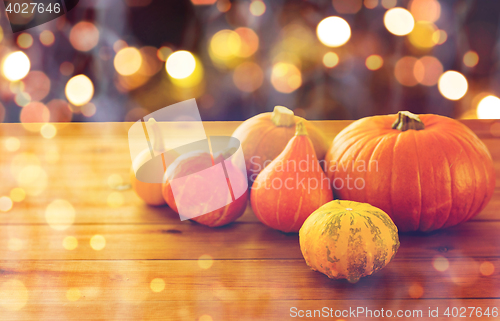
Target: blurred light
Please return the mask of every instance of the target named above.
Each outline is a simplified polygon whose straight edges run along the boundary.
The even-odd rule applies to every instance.
[[[397,81],[401,84],[405,86],[410,86],[408,87],[414,86],[418,84],[418,82],[414,75],[414,71],[415,65],[418,59],[414,57],[407,56],[402,58],[396,63],[394,71],[395,77]]]
[[[500,98],[497,97],[493,95],[489,95],[485,97],[479,102],[479,103],[477,107],[477,117],[480,119],[500,119]]]
[[[4,34],[3,31],[2,27],[0,25],[0,44],[2,42]]]
[[[158,73],[162,69],[163,65],[162,61],[157,56],[158,51],[155,47],[149,46],[145,46],[139,50],[142,57],[142,63],[140,68],[138,72],[143,75],[150,77]]]
[[[388,9],[395,7],[397,4],[397,0],[381,0],[381,4],[383,8]]]
[[[5,118],[6,111],[5,108],[1,102],[0,103],[0,122],[3,122]]]
[[[217,8],[220,12],[224,13],[230,10],[231,6],[231,2],[228,0],[218,0],[216,6]]]
[[[467,80],[461,73],[454,71],[447,71],[440,76],[438,83],[438,87],[441,94],[446,98],[450,100],[458,100],[462,98],[467,92],[468,88],[468,84]]]
[[[28,166],[40,166],[40,161],[36,155],[32,153],[28,153],[24,152],[18,154],[13,157],[11,164],[11,171],[12,175],[17,176],[18,176],[23,169]]]
[[[80,290],[77,288],[71,288],[67,290],[66,294],[66,298],[70,301],[76,301],[80,299],[81,295]]]
[[[0,287],[0,306],[5,309],[11,311],[18,311],[22,309],[26,304],[29,298],[28,291],[22,282],[13,278],[2,283]]]
[[[488,261],[486,261],[482,263],[481,262],[480,269],[481,274],[485,276],[489,276],[493,274],[495,270],[494,264]]]
[[[213,318],[209,315],[205,315],[207,314],[203,315],[200,317],[198,321],[213,321]]]
[[[46,97],[49,94],[51,86],[51,82],[48,76],[44,72],[40,71],[30,71],[26,77],[21,81],[24,83],[25,87],[24,91],[30,95],[30,101],[40,101]]]
[[[123,178],[118,174],[113,174],[109,176],[107,180],[108,186],[113,189],[114,188],[116,188],[116,186],[123,184]]]
[[[235,84],[238,89],[244,92],[252,92],[258,89],[262,85],[264,78],[264,74],[262,70],[259,65],[254,62],[244,62],[235,68],[233,75],[233,80]]]
[[[378,6],[379,0],[364,0],[364,4],[366,8],[371,9],[373,9]]]
[[[27,105],[31,102],[31,97],[28,93],[22,92],[20,92],[15,95],[14,101],[17,105],[21,107],[25,107]]]
[[[50,118],[50,112],[48,108],[44,104],[40,102],[31,102],[22,108],[20,116],[20,121],[23,123],[47,123]]]
[[[94,250],[99,251],[105,248],[106,244],[106,242],[105,238],[101,235],[95,235],[91,237],[90,241],[90,245]]]
[[[238,50],[235,54],[240,57],[245,57],[243,58],[249,57],[254,54],[257,50],[259,46],[259,39],[256,33],[252,29],[244,27],[240,27],[234,31],[239,35],[241,43]]]
[[[150,112],[146,109],[141,107],[136,107],[127,112],[124,119],[127,122],[135,122],[140,119],[146,116]]]
[[[122,206],[124,202],[124,198],[122,194],[118,192],[113,192],[109,194],[107,198],[107,202],[108,206],[116,208]]]
[[[172,52],[172,51],[173,50],[166,46],[162,46],[162,47],[158,49],[157,54],[158,59],[162,61],[166,61],[168,57]]]
[[[92,81],[85,75],[81,74],[71,78],[67,83],[65,89],[65,93],[67,98],[69,102],[76,106],[80,106],[84,105],[89,102],[92,98],[94,93],[94,87]]]
[[[8,246],[7,246],[9,251],[19,251],[23,250],[24,246],[24,241],[18,238],[9,238],[8,242]]]
[[[114,67],[118,73],[124,76],[128,76],[133,74],[137,72],[141,66],[142,62],[142,57],[138,49],[131,47],[127,47],[120,50],[116,55],[114,59]]]
[[[301,73],[299,69],[295,65],[288,63],[282,62],[278,62],[273,66],[271,76],[271,82],[275,89],[280,92],[285,93],[290,93],[294,91],[300,87],[302,83]]]
[[[162,292],[165,288],[165,282],[163,279],[159,278],[154,278],[150,283],[150,287],[152,291],[157,293]]]
[[[495,121],[497,122],[492,123],[490,127],[490,132],[492,136],[496,137],[500,137],[500,123],[499,121]],[[477,112],[476,115],[477,117]]]
[[[437,27],[433,24],[429,22],[421,21],[416,22],[413,30],[408,36],[410,43],[414,46],[418,48],[426,49],[431,48],[437,44],[434,41],[434,34],[437,30]]]
[[[8,137],[5,141],[5,146],[8,151],[13,152],[17,151],[20,147],[20,140],[16,137]]]
[[[17,42],[18,46],[24,49],[26,49],[32,46],[33,42],[33,38],[30,34],[26,33],[21,33],[17,38]]]
[[[447,34],[446,31],[442,30],[436,30],[432,35],[432,40],[434,44],[439,45],[440,45],[446,42],[447,38]]]
[[[191,2],[195,5],[210,5],[214,4],[217,0],[191,0]]]
[[[368,69],[371,70],[376,70],[380,69],[383,65],[383,61],[384,62],[382,57],[378,55],[370,55],[370,56],[366,58],[365,64]]]
[[[394,8],[390,9],[385,13],[384,18],[384,24],[388,31],[393,34],[399,36],[403,36],[409,34],[413,29],[415,25],[415,22],[413,17],[409,11],[403,8],[397,7],[399,8]]]
[[[78,240],[73,236],[66,236],[63,240],[63,245],[64,249],[69,250],[73,250],[77,248],[78,244]]]
[[[260,16],[264,14],[266,10],[266,6],[264,2],[260,0],[253,0],[250,4],[250,11],[252,15],[256,16]]]
[[[69,39],[72,46],[77,50],[85,52],[92,50],[99,42],[99,30],[92,22],[82,21],[73,26],[70,32]]]
[[[339,61],[339,59],[338,55],[334,52],[327,52],[323,57],[323,62],[324,66],[328,68],[332,68],[338,65]]]
[[[51,100],[47,105],[48,110],[49,108],[50,114],[50,122],[70,122],[72,118],[72,112],[69,105],[66,101],[59,99],[53,99],[55,100]]]
[[[216,59],[222,60],[222,61],[231,59],[240,52],[241,44],[241,39],[238,33],[231,30],[225,29],[219,31],[211,38],[210,45],[210,51]]]
[[[25,199],[26,195],[26,193],[23,188],[15,187],[17,188],[13,188],[10,192],[10,198],[15,202],[21,202]]]
[[[440,3],[436,0],[411,0],[408,7],[413,16],[415,20],[420,21],[436,22],[440,17],[441,12],[441,8]]]
[[[319,39],[324,45],[331,47],[338,47],[343,45],[350,39],[351,35],[351,30],[349,24],[343,19],[339,17],[333,16],[324,19],[318,24],[316,32]]]
[[[28,73],[31,67],[29,58],[24,52],[20,51],[15,52],[11,53],[7,56],[3,62],[2,67],[3,74],[8,80],[12,81],[16,81],[21,79],[25,77]]]
[[[7,212],[12,209],[13,203],[10,197],[6,196],[2,196],[1,198],[0,196],[0,211],[5,212]]]
[[[9,83],[9,89],[12,93],[16,94],[24,91],[25,87],[24,82],[22,81],[15,81]]]
[[[99,49],[99,53],[98,51],[99,58],[105,61],[108,61],[113,55],[113,51],[110,47],[106,46],[101,46]]]
[[[442,256],[436,256],[433,260],[433,267],[438,271],[442,272],[446,271],[449,267],[449,263],[448,259]]]
[[[45,147],[44,156],[45,159],[47,163],[52,164],[54,164],[58,162],[60,158],[59,149],[58,150],[58,145],[50,145]]]
[[[200,268],[205,269],[209,269],[213,264],[213,259],[210,255],[206,254],[202,255],[198,258],[198,264]]]
[[[443,67],[440,61],[436,58],[432,56],[424,56],[417,61],[414,66],[414,75],[416,80],[421,84],[427,86],[433,86],[437,84],[439,78],[443,72]]]
[[[332,0],[333,6],[337,13],[342,14],[354,14],[358,12],[362,7],[362,0]]]
[[[121,40],[116,40],[113,45],[113,49],[116,53],[125,48],[129,46],[128,45],[125,41]]]
[[[75,209],[73,208],[72,204],[65,200],[58,199],[51,202],[47,207],[45,213],[45,218],[50,227],[56,230],[60,231],[65,230],[71,226],[74,222],[76,215]]]
[[[422,286],[420,284],[414,283],[409,288],[408,292],[410,297],[414,299],[417,299],[423,296],[424,290]]]
[[[44,124],[41,128],[40,132],[42,137],[46,138],[47,139],[52,139],[57,134],[57,130],[55,126],[51,124]]]
[[[62,62],[59,69],[61,73],[62,74],[66,76],[73,74],[74,70],[74,65],[70,62],[64,61],[66,62]]]
[[[194,57],[189,51],[181,50],[182,51],[177,51],[171,54],[168,58],[166,64],[166,69],[168,74],[173,78],[177,79],[181,79],[189,77],[195,70],[196,66],[196,62]]]
[[[86,104],[82,106],[81,107],[81,113],[86,117],[92,117],[96,112],[96,105],[90,102]]]
[[[46,30],[42,31],[39,37],[41,43],[45,46],[49,47],[50,46],[54,44],[55,38],[54,34],[50,31],[49,30]]]
[[[478,64],[479,60],[479,58],[478,54],[474,51],[467,51],[463,57],[463,63],[468,67],[474,67]]]

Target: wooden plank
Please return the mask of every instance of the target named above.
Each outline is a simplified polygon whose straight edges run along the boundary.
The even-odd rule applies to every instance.
[[[215,229],[189,222],[180,224],[158,224],[88,225],[84,224],[74,225],[63,231],[55,230],[45,225],[18,225],[2,226],[0,236],[0,260],[80,260],[129,259],[133,260],[150,259],[197,259],[206,253],[216,259],[302,259],[297,234],[285,234],[267,227],[260,223],[237,223],[224,227]],[[439,255],[451,258],[467,256],[475,258],[500,257],[500,239],[497,234],[500,229],[500,222],[469,222],[461,225],[429,234],[413,233],[400,235],[401,246],[396,257],[416,260],[415,265],[420,266],[419,259],[431,259]],[[105,249],[99,251],[92,250],[89,240],[95,235],[102,235],[106,241]],[[78,247],[73,250],[66,250],[62,243],[66,236],[74,236],[78,241]]]

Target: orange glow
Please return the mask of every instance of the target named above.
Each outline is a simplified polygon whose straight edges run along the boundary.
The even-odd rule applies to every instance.
[[[495,270],[493,263],[486,261],[480,264],[480,271],[482,275],[487,276],[489,276],[493,274]]]
[[[60,66],[60,70],[61,74],[66,75],[64,76],[68,76],[72,74],[73,74],[74,70],[74,65],[70,62],[64,61],[66,62],[62,62]]]
[[[235,68],[233,76],[233,80],[235,84],[238,89],[244,92],[252,92],[258,89],[262,85],[264,78],[264,74],[262,70],[259,65],[253,62],[244,62]]]
[[[394,73],[396,78],[399,83],[405,86],[410,86],[408,87],[414,86],[418,84],[418,82],[414,75],[414,70],[416,62],[417,64],[418,59],[414,57],[407,56],[402,58],[396,63]]]
[[[120,75],[124,76],[128,76],[133,74],[137,72],[141,66],[142,62],[142,58],[141,54],[139,50],[133,47],[127,47],[122,49],[115,55],[114,62],[114,66],[116,70]]]
[[[54,34],[50,31],[49,30],[46,30],[42,31],[39,37],[41,43],[45,46],[49,47],[50,46],[54,44],[55,38]]]
[[[440,3],[436,0],[411,0],[408,7],[413,16],[414,16],[415,20],[420,21],[436,22],[440,17],[441,12],[441,8]]]
[[[332,47],[339,47],[343,45],[348,42],[351,36],[351,30],[349,25],[346,20],[340,17],[335,16],[331,16],[324,19],[318,24],[316,31],[318,38],[325,46]]]
[[[21,109],[20,120],[23,123],[47,123],[50,118],[50,114],[49,110],[43,103],[39,102],[31,102]]]
[[[366,67],[370,70],[376,70],[380,69],[383,65],[383,59],[381,56],[377,55],[371,55],[366,59],[365,63]]]
[[[49,108],[50,114],[50,122],[70,122],[72,118],[72,112],[69,105],[66,101],[58,99],[53,99],[55,100],[51,100],[47,105],[48,110]]]
[[[413,30],[408,36],[410,43],[414,46],[418,48],[425,49],[431,48],[437,44],[434,41],[433,35],[437,31],[437,27],[433,24],[429,22],[421,21],[416,22]]]
[[[302,83],[302,79],[300,70],[294,65],[289,63],[283,62],[278,62],[272,67],[271,82],[272,84],[277,91],[284,93],[290,93],[294,91],[300,87]]]
[[[250,7],[249,8],[252,15],[256,16],[260,16],[264,14],[266,10],[266,7],[265,3],[260,0],[254,0],[250,3]]]
[[[433,86],[437,84],[439,78],[443,72],[443,67],[441,63],[437,58],[430,56],[424,56],[417,61],[414,66],[414,75],[416,80],[421,84],[427,86]]]
[[[385,13],[384,18],[384,24],[387,30],[391,33],[398,36],[403,36],[409,34],[414,29],[415,23],[414,19],[411,13],[405,9],[399,7],[390,9]]]
[[[442,272],[446,271],[449,267],[450,264],[449,263],[448,259],[442,256],[436,256],[433,260],[433,267],[438,271]]]
[[[231,2],[228,0],[218,0],[216,6],[219,11],[223,13],[229,11],[231,7]]]
[[[474,67],[478,64],[479,60],[479,58],[478,54],[474,51],[469,51],[464,55],[463,59],[463,63],[468,67]]]
[[[366,8],[371,9],[373,9],[378,6],[379,2],[379,0],[364,0],[364,4]]]
[[[214,4],[217,0],[191,0],[191,2],[195,5],[210,5]]]
[[[96,108],[95,104],[89,102],[81,107],[81,113],[86,117],[92,117],[96,112]]]
[[[241,41],[241,45],[236,55],[240,57],[244,57],[245,58],[250,56],[254,54],[257,50],[259,46],[259,39],[256,33],[250,28],[241,27],[234,30],[240,37]]]
[[[95,47],[98,44],[100,35],[99,36],[99,31],[95,25],[90,22],[83,21],[78,23],[71,29],[69,37],[70,42],[73,47],[77,50],[85,52],[89,51]]]
[[[86,76],[81,74],[71,78],[67,83],[65,89],[65,93],[67,98],[72,104],[77,106],[81,106],[87,103],[92,99],[94,92],[94,87],[92,81]]]
[[[408,292],[410,297],[416,299],[420,298],[424,294],[424,290],[422,286],[420,284],[414,283],[414,284],[410,286]]]
[[[468,83],[466,78],[460,73],[456,71],[447,71],[442,74],[438,81],[438,88],[441,94],[446,98],[450,100],[458,100],[462,98],[466,94],[468,90]]]
[[[139,50],[142,57],[142,64],[139,70],[139,73],[150,77],[156,74],[162,69],[163,65],[162,61],[158,58],[157,54],[158,50],[154,47],[150,46],[145,46],[147,47],[143,47]]]
[[[122,49],[128,47],[128,45],[125,41],[121,40],[117,40],[113,45],[113,49],[115,52],[116,53]]]
[[[17,38],[17,42],[18,46],[24,49],[26,49],[32,46],[33,42],[33,37],[28,33],[21,33]]]
[[[162,61],[166,61],[169,55],[173,52],[172,49],[166,46],[162,46],[162,47],[158,49],[157,54],[158,59]]]
[[[339,61],[339,59],[338,55],[334,52],[327,52],[323,57],[323,63],[325,67],[329,68],[333,68],[338,65]]]
[[[447,38],[447,34],[446,31],[442,30],[436,30],[432,35],[432,40],[436,45],[440,45],[446,42]]]
[[[25,87],[24,91],[31,96],[31,101],[40,101],[46,97],[50,91],[51,86],[51,82],[48,76],[46,76],[44,72],[40,71],[31,71],[22,81]]]
[[[358,12],[361,9],[362,5],[362,0],[333,0],[333,5],[335,10],[340,14],[354,14]]]
[[[396,6],[397,4],[397,0],[381,0],[381,4],[383,8],[388,9],[390,9]]]

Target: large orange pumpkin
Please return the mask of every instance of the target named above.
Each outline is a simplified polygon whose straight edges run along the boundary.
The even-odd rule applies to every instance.
[[[261,222],[273,228],[286,232],[298,232],[303,223],[311,213],[324,204],[332,200],[333,196],[328,180],[319,163],[303,122],[298,122],[296,135],[289,142],[286,147],[257,177],[251,189],[251,205],[254,212]]]
[[[336,136],[325,160],[327,174],[330,179],[336,195],[342,199],[369,203],[389,214],[400,231],[429,231],[452,226],[470,219],[479,213],[491,199],[495,186],[495,174],[492,159],[486,147],[470,129],[456,120],[441,116],[429,114],[418,116],[408,112],[400,112],[396,115],[377,116],[364,118],[349,125]]]
[[[287,108],[282,106],[276,106],[273,112],[262,113],[251,118],[242,123],[235,131],[232,136],[240,140],[245,159],[248,177],[251,184],[260,172],[274,159],[281,153],[286,146],[289,140],[294,136],[297,122],[302,120],[308,133],[318,158],[323,160],[328,148],[326,140],[322,133],[313,125],[301,117],[295,116],[293,112]]]

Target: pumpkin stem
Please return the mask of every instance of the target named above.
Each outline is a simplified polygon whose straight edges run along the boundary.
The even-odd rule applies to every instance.
[[[275,126],[282,127],[290,127],[294,125],[295,125],[295,120],[293,111],[283,106],[275,106],[271,116],[271,120]]]
[[[417,130],[421,130],[425,129],[425,126],[419,117],[419,116],[408,111],[399,111],[397,120],[392,124],[392,129],[396,129],[402,131],[411,130],[409,129]]]
[[[303,121],[301,119],[296,125],[296,129],[295,136],[307,136],[308,134],[305,126]]]
[[[164,142],[161,130],[156,121],[154,118],[150,118],[148,121],[152,129],[153,133],[155,139],[154,140],[153,150],[157,152],[162,153],[166,151],[165,149]],[[150,139],[151,141],[151,136]]]

